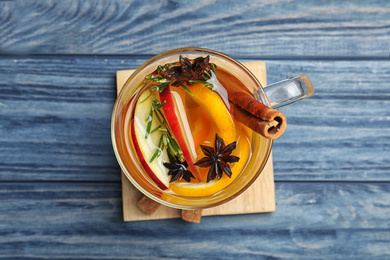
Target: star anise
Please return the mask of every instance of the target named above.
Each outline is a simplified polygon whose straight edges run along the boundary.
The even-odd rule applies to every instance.
[[[180,56],[178,65],[174,64],[167,64],[163,66],[159,66],[157,70],[151,74],[154,75],[159,75],[167,80],[172,82],[172,86],[180,86],[185,83],[187,83],[191,80],[200,80],[204,81],[209,79],[212,71],[215,66],[214,64],[209,63],[210,57],[208,56],[204,57],[199,57],[193,60]]]
[[[216,176],[219,180],[222,176],[223,172],[230,178],[232,174],[231,168],[228,163],[239,162],[239,157],[231,155],[232,151],[236,148],[236,142],[233,142],[225,146],[224,142],[222,138],[216,134],[214,144],[214,148],[209,146],[201,145],[200,146],[205,156],[194,164],[200,167],[210,167],[207,178],[207,182],[208,182],[216,178]]]
[[[170,182],[172,182],[182,178],[188,182],[190,182],[192,178],[196,179],[195,178],[193,174],[188,170],[187,171],[188,163],[185,161],[181,162],[178,157],[173,155],[169,152],[168,153],[168,157],[170,162],[164,162],[164,166],[169,169],[168,175],[172,175]]]

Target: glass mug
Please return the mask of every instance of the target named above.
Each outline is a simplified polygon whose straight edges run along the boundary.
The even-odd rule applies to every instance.
[[[254,182],[264,169],[271,152],[273,141],[253,132],[251,137],[250,148],[250,157],[241,171],[227,186],[210,194],[192,195],[175,193],[171,190],[162,190],[151,178],[146,171],[142,161],[137,154],[134,142],[130,134],[132,130],[130,126],[134,111],[135,101],[145,88],[142,82],[160,65],[177,62],[180,56],[192,59],[210,56],[210,62],[238,78],[253,95],[259,101],[272,108],[279,108],[313,95],[314,89],[309,79],[303,75],[282,81],[263,88],[260,83],[255,77],[244,65],[225,54],[212,50],[201,48],[183,48],[173,50],[157,55],[140,66],[127,80],[118,96],[113,110],[111,126],[112,143],[117,160],[124,174],[137,189],[150,198],[166,206],[181,209],[200,209],[217,206],[233,199],[242,193]]]

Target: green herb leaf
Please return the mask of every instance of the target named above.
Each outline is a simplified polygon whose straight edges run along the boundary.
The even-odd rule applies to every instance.
[[[153,105],[150,110],[150,112],[147,118],[146,117],[147,127],[145,137],[146,140],[149,137],[150,133],[153,120]]]
[[[171,133],[163,112],[161,111],[162,107],[166,104],[166,101],[160,103],[159,99],[153,98],[151,108],[149,114],[145,120],[147,123],[145,138],[147,139],[149,135],[158,131],[162,133],[160,137],[158,145],[150,160],[151,163],[153,161],[161,155],[164,147],[167,147],[168,152],[180,158],[183,158],[181,154],[182,152],[179,146],[173,137]],[[160,124],[152,129],[152,123],[155,118]]]
[[[166,103],[166,99],[163,103],[159,103],[154,106],[155,109],[159,109],[163,107]]]
[[[216,73],[216,69],[215,64],[211,63],[211,68],[214,73],[215,75]]]
[[[160,123],[160,124],[165,125],[166,123],[165,117],[164,116],[160,109],[155,110],[157,111],[156,116]],[[158,116],[157,114],[158,112]],[[161,119],[160,117],[161,115]]]
[[[151,130],[150,134],[151,134],[157,131],[161,128],[161,125],[160,125],[156,127],[152,130]]]
[[[160,156],[162,152],[162,149],[163,145],[161,148],[163,136],[163,134],[160,138],[158,146],[156,149],[155,153],[154,153],[149,162],[150,164],[155,158]]]
[[[171,154],[176,156],[178,154],[177,151],[176,152],[172,145],[170,141],[167,146],[168,148],[168,150]]]
[[[163,143],[165,146],[169,144],[169,139],[165,134],[161,135],[163,136]]]
[[[193,83],[197,83],[195,82],[200,83],[207,84],[207,82],[202,80],[189,80],[189,82]]]
[[[175,139],[172,139],[174,138],[170,139],[171,142],[170,143],[172,144],[172,148],[176,153],[178,157],[179,155],[179,157],[182,161],[183,157],[181,155],[182,152],[180,148]]]
[[[150,92],[150,93],[146,98],[139,102],[142,103],[149,99],[152,94],[152,92]]]
[[[214,85],[210,83],[206,83],[206,84],[203,85],[211,90],[213,89]]]
[[[181,87],[188,93],[192,96],[195,95],[183,84],[181,84]]]
[[[160,124],[160,126],[164,126],[164,122],[160,117],[159,113],[157,112],[160,110],[156,109],[158,110],[154,110],[154,113],[156,117]]]
[[[164,91],[163,90],[169,85],[169,82],[165,82],[167,83],[163,83],[159,85],[159,91],[160,93]]]

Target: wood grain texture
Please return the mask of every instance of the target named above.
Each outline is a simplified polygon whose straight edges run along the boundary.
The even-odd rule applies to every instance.
[[[311,98],[282,109],[288,120],[287,130],[274,146],[274,156],[282,160],[275,164],[275,170],[278,180],[307,179],[370,180],[389,180],[388,169],[390,165],[390,96],[390,61],[378,62],[371,61],[351,62],[346,61],[328,62],[315,61],[304,63],[291,61],[283,63],[270,63],[268,69],[270,77],[275,77],[275,79],[268,79],[270,83],[275,81],[279,78],[305,73],[311,78],[316,89],[315,95]],[[282,74],[275,76],[271,71]],[[381,63],[381,68],[377,67]],[[305,173],[301,175],[304,169]]]
[[[56,1],[33,0],[35,1],[0,1],[0,52],[27,53],[120,54],[156,54],[176,47],[191,46],[205,47],[222,51],[234,56],[242,56],[262,58],[270,56],[284,57],[327,56],[366,56],[386,58],[389,56],[390,42],[390,1],[325,1],[256,1],[249,0],[237,1],[197,1],[195,5],[191,0],[180,1],[158,0],[144,1],[140,0],[130,1],[98,1],[72,0]]]
[[[126,223],[122,221],[120,183],[39,183],[2,183],[0,189],[0,259],[26,258],[39,259],[47,258],[54,259],[97,259],[101,258],[116,259],[271,259],[289,258],[310,259],[385,259],[390,257],[390,224],[388,220],[390,205],[390,185],[386,183],[326,183],[284,182],[276,184],[277,211],[267,214],[204,217],[199,225],[177,220],[169,220],[130,222]]]
[[[84,57],[80,56],[62,57],[14,57],[2,56],[0,60],[0,156],[0,180],[49,180],[120,181],[119,169],[112,150],[110,135],[110,124],[111,114],[116,95],[115,88],[115,74],[117,70],[137,68],[146,58],[112,57]],[[275,175],[275,180],[368,180],[389,181],[390,160],[388,154],[390,150],[390,67],[388,61],[332,61],[326,60],[312,61],[268,60],[267,65],[268,82],[272,82],[305,72],[311,79],[317,92],[311,98],[282,109],[288,120],[288,126],[284,135],[275,142],[273,152]]]
[[[273,173],[272,162],[272,155],[270,159],[262,173],[254,183],[244,192],[239,196],[233,200],[216,207],[209,208],[202,211],[202,216],[227,215],[262,213],[266,213],[275,211],[275,193]],[[180,210],[164,206],[160,206],[157,211],[152,214],[148,215],[137,206],[137,202],[142,198],[142,193],[135,188],[122,172],[121,180],[122,184],[122,189],[123,221],[136,221],[153,220],[177,218],[181,218],[181,212]]]
[[[0,259],[297,259],[390,259],[390,226],[390,159],[390,70],[390,1],[345,1],[271,0],[213,1],[131,0],[104,1],[100,0],[56,1],[33,0],[29,1],[0,1]],[[120,174],[111,146],[109,124],[115,96],[115,71],[136,68],[154,54],[174,47],[199,46],[218,50],[242,61],[263,60],[267,63],[268,83],[302,73],[307,74],[317,90],[312,98],[283,109],[288,119],[288,126],[284,135],[275,142],[273,153],[276,188],[277,212],[266,214],[204,217],[200,226],[175,220],[162,220],[128,223],[122,222]]]

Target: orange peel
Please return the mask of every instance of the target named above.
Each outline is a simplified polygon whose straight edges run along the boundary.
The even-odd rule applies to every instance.
[[[175,193],[184,196],[197,197],[208,196],[216,193],[227,187],[229,185],[236,179],[245,168],[251,153],[250,148],[251,134],[251,130],[239,123],[236,125],[232,116],[230,113],[228,108],[221,97],[217,92],[213,91],[206,87],[201,83],[195,83],[189,87],[193,95],[192,96],[196,101],[210,116],[217,126],[218,134],[224,141],[226,145],[235,141],[237,141],[236,149],[235,149],[232,154],[241,158],[238,162],[231,164],[232,176],[230,178],[224,174],[219,180],[213,180],[207,183],[205,182],[174,182],[170,183],[170,190]],[[207,175],[208,169],[202,168],[201,171]],[[240,138],[237,140],[237,133],[239,133]]]

